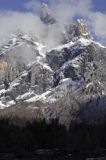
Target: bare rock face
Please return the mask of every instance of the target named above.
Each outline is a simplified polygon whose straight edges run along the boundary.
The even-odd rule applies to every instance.
[[[46,18],[46,16],[50,15],[50,11],[47,4],[43,3],[42,2],[41,10],[41,14],[42,18]]]
[[[40,16],[41,20],[46,24],[54,24],[55,22],[55,20],[51,14],[50,10],[47,4],[43,3],[42,3],[41,7],[41,11]]]
[[[79,20],[77,20],[76,27],[76,33],[78,36],[82,36],[87,39],[90,39],[91,37],[89,32],[88,31],[86,23],[81,19]]]
[[[37,39],[32,37],[28,35],[19,34],[14,38],[10,40],[0,48],[0,115],[14,115],[28,119],[37,118],[46,118],[48,121],[54,118],[58,118],[60,123],[63,123],[67,125],[72,121],[77,122],[96,123],[104,121],[106,116],[106,52],[106,48],[97,42],[93,41],[89,33],[86,24],[82,20],[78,20],[75,24],[71,24],[65,27],[65,31],[60,45],[50,49],[50,50],[45,53],[43,49],[44,47]],[[50,11],[47,5],[43,4],[41,14],[41,18],[45,24],[53,24],[55,21],[51,15]]]

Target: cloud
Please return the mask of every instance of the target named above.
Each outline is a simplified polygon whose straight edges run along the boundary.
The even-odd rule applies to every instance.
[[[0,12],[0,23],[1,21],[0,30],[0,41],[1,41],[6,37],[12,33],[16,33],[18,29],[19,30],[25,33],[31,34],[35,36],[41,41],[47,44],[49,48],[60,44],[61,40],[61,33],[64,28],[65,24],[73,22],[76,17],[83,17],[87,22],[89,26],[91,32],[93,32],[100,41],[106,44],[106,21],[105,23],[106,14],[104,13],[98,12],[94,12],[93,9],[93,0],[48,0],[49,5],[51,10],[51,13],[56,20],[57,24],[51,26],[47,26],[43,24],[39,17],[39,13],[41,8],[41,2],[38,0],[30,0],[28,3],[24,4],[24,5],[28,11],[29,12],[18,12],[12,11],[4,12]]]
[[[38,0],[33,0],[29,1],[29,2],[24,4],[24,7],[28,10],[33,11],[31,12],[38,13],[40,10],[41,6],[41,2]]]
[[[79,16],[87,16],[88,13],[91,8],[91,6],[92,0],[83,0],[85,1],[79,0],[80,1],[76,0],[54,0],[50,2],[51,7],[54,14],[57,20],[63,22],[61,23],[66,23],[70,21],[71,19],[72,21],[74,17],[78,15]]]
[[[45,26],[41,21],[38,16],[32,13],[28,12],[29,13],[25,13],[9,11],[8,12],[4,12],[0,13],[0,23],[1,21],[0,30],[0,40],[1,40],[9,36],[10,34],[15,33],[18,31],[20,31],[24,33],[32,34],[37,37],[40,38],[44,31],[45,27]]]
[[[89,14],[89,20],[90,18],[89,22],[90,20],[90,25],[92,29],[92,31],[97,37],[100,41],[106,44],[106,23],[105,18],[106,20],[106,14],[104,13],[98,12],[94,13],[96,12],[93,12]]]

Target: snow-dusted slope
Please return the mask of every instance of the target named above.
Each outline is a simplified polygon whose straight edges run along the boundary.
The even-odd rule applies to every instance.
[[[14,114],[16,110],[11,113],[11,109],[20,109],[20,106],[27,110],[30,108],[30,110],[36,109],[37,114],[38,110],[45,118],[49,119],[58,117],[61,123],[67,123],[72,120],[79,121],[83,121],[80,118],[80,111],[88,106],[92,111],[87,108],[88,115],[94,112],[95,106],[97,106],[97,115],[100,110],[101,100],[102,99],[103,104],[101,109],[105,111],[105,101],[106,89],[106,63],[105,65],[106,57],[106,48],[97,42],[91,39],[89,33],[86,28],[86,24],[82,24],[82,20],[77,22],[73,29],[73,33],[66,31],[65,33],[68,40],[55,47],[48,50],[46,49],[47,43],[45,45],[38,41],[38,39],[27,34],[22,34],[12,35],[0,48],[0,109],[0,114],[5,113]],[[85,27],[84,28],[82,33],[81,27]],[[82,116],[86,116],[85,111]],[[104,113],[101,119],[104,117],[105,112]],[[93,121],[93,118],[90,120]]]

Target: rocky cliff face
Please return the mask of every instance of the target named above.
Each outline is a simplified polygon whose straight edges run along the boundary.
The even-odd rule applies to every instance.
[[[40,17],[43,22],[48,25],[50,24],[54,24],[56,21],[53,17],[50,11],[50,9],[49,9],[47,4],[43,3],[41,6],[41,10]]]
[[[12,36],[4,45],[0,46],[0,115],[17,116],[20,118],[45,118],[49,120],[53,118],[59,118],[60,123],[68,124],[72,121],[79,122],[93,123],[97,123],[105,120],[106,114],[106,48],[97,42],[92,40],[89,32],[88,32],[86,24],[82,20],[78,20],[75,24],[69,24],[65,28],[64,35],[62,32],[62,39],[60,45],[45,51],[45,46],[37,40],[37,38],[23,33]],[[46,5],[43,4],[43,9],[41,14],[41,18],[43,22],[49,26],[57,22],[52,17]]]

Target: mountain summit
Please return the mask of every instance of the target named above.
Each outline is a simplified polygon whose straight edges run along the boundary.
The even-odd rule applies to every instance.
[[[28,34],[23,33],[12,35],[0,46],[0,115],[4,116],[17,117],[24,119],[39,119],[46,118],[48,121],[52,119],[58,118],[60,123],[63,123],[67,125],[71,122],[77,122],[96,123],[104,121],[106,116],[106,48],[96,41],[92,40],[91,36],[87,28],[87,26],[83,20],[78,20],[73,24],[67,24],[64,29],[61,33],[61,43],[57,46],[48,49],[48,44],[41,42],[38,38]],[[58,23],[52,16],[46,4],[42,4],[42,8],[40,16],[42,22],[50,28],[52,23],[58,25]]]
[[[78,36],[81,36],[85,38],[86,39],[90,39],[91,37],[89,32],[88,31],[86,23],[81,19],[78,19],[77,22],[76,26],[77,30],[76,28],[77,32],[76,30]]]
[[[54,24],[55,23],[55,19],[53,17],[49,8],[47,4],[43,3],[42,3],[41,7],[41,11],[40,16],[41,20],[46,24]]]

